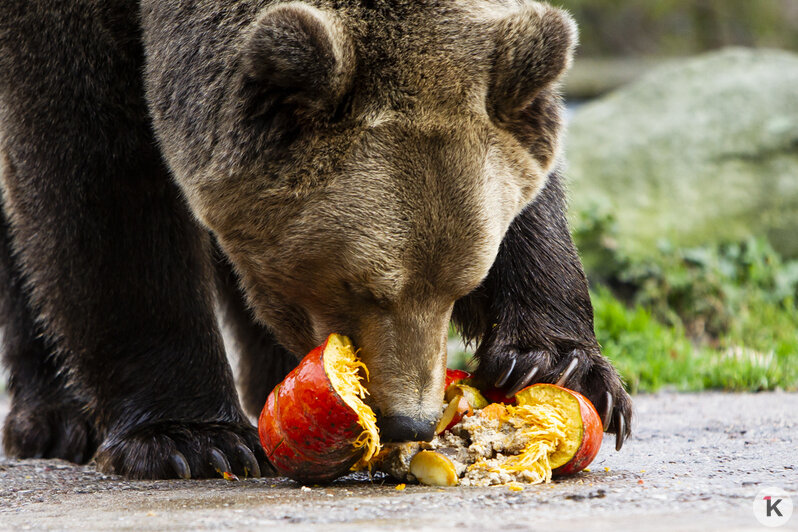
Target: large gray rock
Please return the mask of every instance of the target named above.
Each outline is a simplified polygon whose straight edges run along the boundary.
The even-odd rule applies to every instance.
[[[649,255],[662,237],[678,245],[692,245],[757,235],[766,236],[785,257],[798,257],[798,54],[772,50],[728,49],[657,69],[637,82],[577,110],[571,123],[567,145],[568,171],[572,215],[596,205],[617,215],[620,247],[633,255]]]

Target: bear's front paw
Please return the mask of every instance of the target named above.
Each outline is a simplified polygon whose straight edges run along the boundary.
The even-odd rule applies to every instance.
[[[3,432],[3,442],[6,454],[11,457],[24,458],[58,458],[77,463],[84,463],[90,459],[97,447],[94,427],[82,410],[80,405],[65,399],[61,399],[46,403],[15,402],[5,421]]]
[[[631,433],[632,402],[617,372],[608,360],[598,352],[598,347],[593,350],[577,349],[557,350],[528,348],[522,349],[488,340],[481,345],[476,354],[478,362],[476,376],[487,385],[492,385],[505,391],[510,397],[523,388],[535,383],[553,383],[581,392],[593,403],[602,419],[604,431],[616,434],[616,450],[620,450],[625,440]]]
[[[244,423],[225,423],[170,421],[163,421],[139,426],[123,433],[109,436],[99,449],[96,456],[97,469],[103,472],[121,475],[134,479],[199,478],[212,478],[221,476],[225,472],[230,472],[242,477],[261,477],[261,472],[272,473],[254,427]]]

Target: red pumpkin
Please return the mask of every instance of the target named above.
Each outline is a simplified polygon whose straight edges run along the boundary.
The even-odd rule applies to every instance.
[[[500,388],[489,388],[482,391],[483,396],[492,403],[500,403],[512,405],[516,405],[516,400],[515,396],[509,398]]]
[[[356,357],[350,340],[343,335],[331,334],[322,345],[312,350],[301,362],[270,394],[259,418],[259,435],[269,460],[279,473],[301,482],[323,482],[333,480],[353,468],[364,466],[379,450],[379,439],[374,412],[361,401],[366,392],[360,381],[359,372],[367,373],[364,365]]]
[[[449,388],[450,385],[459,383],[462,381],[467,381],[473,378],[473,375],[466,371],[457,369],[453,369],[447,368],[445,376],[445,388]]]
[[[517,393],[515,397],[519,406],[540,403],[556,405],[566,420],[566,439],[549,457],[550,464],[555,475],[567,475],[577,473],[588,466],[596,456],[601,446],[603,435],[603,426],[597,411],[589,400],[578,392],[552,384],[541,383],[530,386]]]

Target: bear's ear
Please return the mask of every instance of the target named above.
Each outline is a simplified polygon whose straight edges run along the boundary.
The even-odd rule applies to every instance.
[[[242,57],[242,66],[245,76],[259,86],[259,90],[283,101],[296,104],[311,112],[332,112],[350,88],[354,72],[355,62],[353,47],[346,30],[335,15],[318,9],[301,2],[289,2],[264,9],[250,29],[250,33],[245,41]]]
[[[490,109],[499,116],[507,116],[521,110],[534,100],[539,92],[556,81],[570,66],[578,38],[577,26],[571,16],[565,11],[541,3],[525,0],[496,22],[496,45],[491,82],[488,97]]]

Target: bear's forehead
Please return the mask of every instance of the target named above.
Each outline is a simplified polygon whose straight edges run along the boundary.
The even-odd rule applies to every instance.
[[[355,86],[375,99],[389,100],[394,108],[411,107],[433,102],[438,105],[461,104],[466,99],[479,98],[484,95],[495,48],[495,25],[515,2],[460,1],[373,2],[384,7],[380,9],[366,9],[362,11],[362,22],[355,33],[358,52],[358,63]]]

